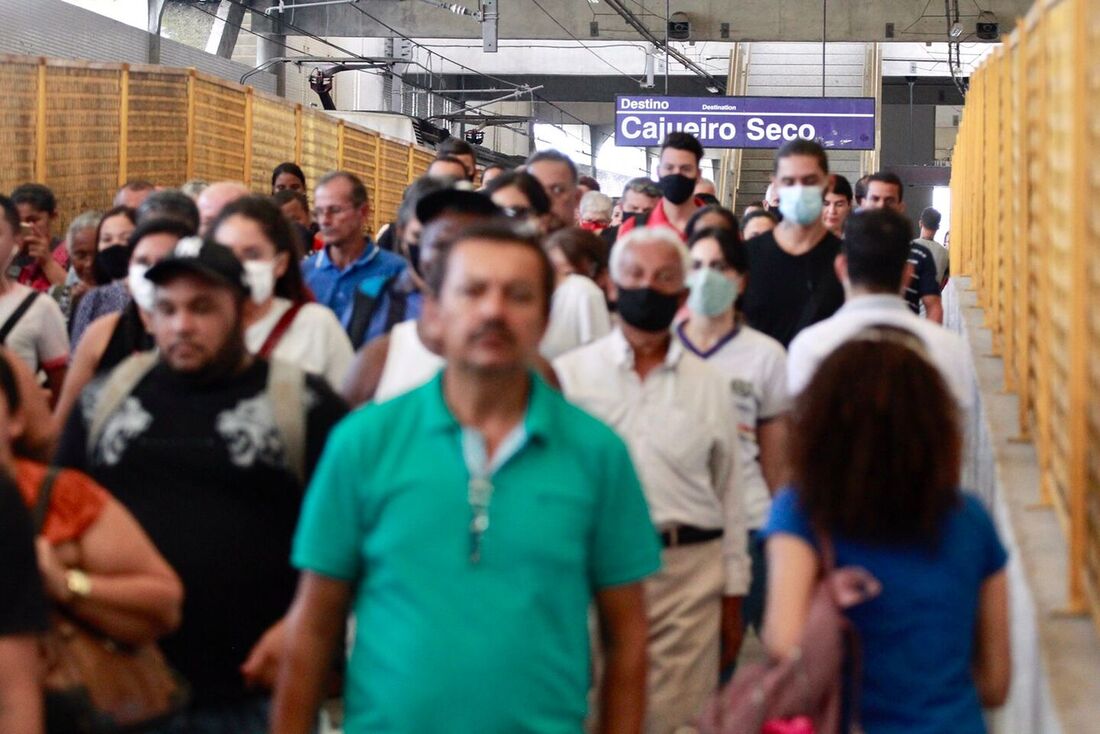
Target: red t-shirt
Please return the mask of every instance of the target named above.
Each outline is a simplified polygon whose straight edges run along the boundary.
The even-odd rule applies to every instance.
[[[17,282],[29,286],[35,290],[41,292],[47,291],[52,285],[37,261],[25,265],[21,268],[17,277]],[[55,245],[52,251],[53,260],[68,272],[69,266],[69,257],[66,245],[62,242]]]
[[[53,488],[42,534],[55,546],[80,538],[99,517],[107,503],[109,496],[108,492],[87,475],[74,470],[64,469],[57,475]],[[34,507],[47,470],[46,466],[29,460],[15,459],[15,481],[28,508]]]
[[[653,210],[649,214],[644,226],[651,227],[665,227],[671,229],[677,233],[686,244],[687,238],[685,233],[670,223],[665,213],[663,206],[664,199],[660,199]],[[619,228],[617,240],[637,226],[637,218],[635,217],[622,223]],[[698,209],[706,205],[702,199],[695,197],[694,202]]]

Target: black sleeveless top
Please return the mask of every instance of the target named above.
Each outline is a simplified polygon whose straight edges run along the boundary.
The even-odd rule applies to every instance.
[[[153,349],[156,345],[152,336],[147,333],[135,303],[131,301],[121,313],[96,370],[96,375],[105,374],[134,353]]]

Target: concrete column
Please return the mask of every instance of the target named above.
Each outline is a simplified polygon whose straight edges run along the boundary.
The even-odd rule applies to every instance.
[[[146,60],[150,64],[159,64],[161,55],[161,45],[160,41],[161,21],[166,4],[166,0],[148,0],[148,17],[147,28],[149,35]]]
[[[272,12],[268,14],[254,13],[252,17],[252,30],[258,34],[256,58],[256,65],[262,64],[273,58],[289,55],[285,47],[286,37],[282,27],[280,13]],[[286,76],[284,64],[277,64],[268,70],[276,76],[276,94],[280,96],[286,96]],[[258,4],[257,11],[265,6],[270,7],[277,7],[279,3],[275,0],[268,0]]]

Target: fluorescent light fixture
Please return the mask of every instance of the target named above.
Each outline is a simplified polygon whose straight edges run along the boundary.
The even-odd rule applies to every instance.
[[[951,27],[949,34],[951,38],[959,38],[963,33],[963,28],[960,22],[955,22]]]

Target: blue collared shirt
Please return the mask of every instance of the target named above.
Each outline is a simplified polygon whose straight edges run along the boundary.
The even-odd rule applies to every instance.
[[[349,326],[357,289],[376,299],[376,304],[364,342],[384,333],[387,319],[390,286],[407,267],[406,261],[396,254],[383,250],[368,240],[366,248],[360,257],[342,270],[335,265],[329,256],[327,247],[306,259],[302,264],[302,275],[318,302],[332,309],[345,328]]]

